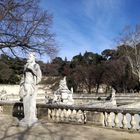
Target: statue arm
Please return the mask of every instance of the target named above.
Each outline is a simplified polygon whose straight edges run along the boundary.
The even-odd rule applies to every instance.
[[[33,74],[35,75],[36,79],[36,84],[37,84],[41,81],[42,77],[42,73],[39,65],[37,63],[34,68],[31,69]]]
[[[36,76],[37,76],[37,73],[35,68],[29,65],[27,68],[28,69]]]
[[[42,75],[42,73],[39,65],[37,64],[36,64],[33,66],[28,65],[26,68],[30,70],[36,77],[36,84],[37,84],[41,81]]]

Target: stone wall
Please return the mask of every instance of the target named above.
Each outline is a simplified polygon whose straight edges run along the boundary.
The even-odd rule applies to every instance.
[[[109,95],[109,93],[107,94],[74,94],[73,97],[75,101],[76,104],[90,104],[95,103],[100,101],[98,100],[100,96],[101,101],[106,99]],[[117,105],[123,105],[136,102],[140,102],[140,94],[138,93],[124,93],[126,94],[122,93],[117,93],[116,96]]]
[[[20,97],[19,99],[19,92],[20,86],[18,85],[7,85],[1,84],[0,87],[0,92],[3,90],[7,91],[6,92],[7,97],[9,101],[19,101]],[[50,88],[48,84],[48,86],[44,85],[38,85],[38,89],[37,100],[39,102],[45,102],[45,95],[48,94],[52,93],[51,89]]]
[[[101,97],[102,100],[105,100],[108,95],[109,97],[109,93],[107,94],[102,94],[104,93],[98,94],[84,94],[74,93],[73,96],[75,103],[76,104],[91,104],[97,102],[98,97]],[[140,94],[138,93],[117,93],[116,96],[117,104],[122,105],[123,105],[136,102],[139,101],[140,101]],[[19,85],[7,85],[1,84],[0,87],[0,93],[2,90],[6,90],[8,98],[8,100],[13,101],[19,101]],[[43,85],[38,85],[38,89],[37,102],[40,103],[45,103],[45,95],[47,94],[51,94],[54,92],[51,89],[51,85],[48,84],[46,85],[41,84]]]

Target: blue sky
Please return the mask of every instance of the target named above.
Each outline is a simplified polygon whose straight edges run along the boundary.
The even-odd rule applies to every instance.
[[[41,6],[42,8],[47,10],[53,14],[53,29],[52,29],[56,34],[56,40],[59,45],[60,49],[58,56],[62,57],[63,58],[66,56],[69,60],[75,55],[79,54],[80,52],[83,53],[86,51],[91,51],[95,53],[101,53],[103,50],[116,47],[115,46],[114,40],[126,25],[130,25],[135,26],[133,25],[139,24],[140,18],[140,0],[41,0]]]

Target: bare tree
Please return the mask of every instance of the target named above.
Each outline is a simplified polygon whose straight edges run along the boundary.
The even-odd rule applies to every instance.
[[[140,83],[140,25],[136,25],[138,26],[132,27],[129,26],[124,29],[122,33],[118,39],[119,43],[120,46],[121,44],[124,48],[125,55],[126,55],[130,64],[133,74],[135,74],[138,78]]]
[[[10,52],[13,56],[18,56],[22,54],[18,52],[22,52],[26,53],[30,51],[32,51],[36,52],[40,54],[45,53],[49,55],[49,56],[53,56],[57,51],[54,35],[55,34],[51,33],[50,28],[52,24],[52,15],[48,13],[49,12],[41,9],[40,9],[38,0],[0,0],[0,50],[4,53]]]

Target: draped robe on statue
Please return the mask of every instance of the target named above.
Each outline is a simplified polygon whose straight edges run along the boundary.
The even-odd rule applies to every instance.
[[[23,100],[24,112],[24,117],[20,122],[21,125],[25,125],[30,126],[36,122],[37,122],[36,111],[36,101],[37,91],[37,87],[36,85],[41,81],[42,75],[40,68],[40,66],[36,63],[27,63],[24,67],[24,73],[23,77],[21,81],[20,92],[20,96]]]

